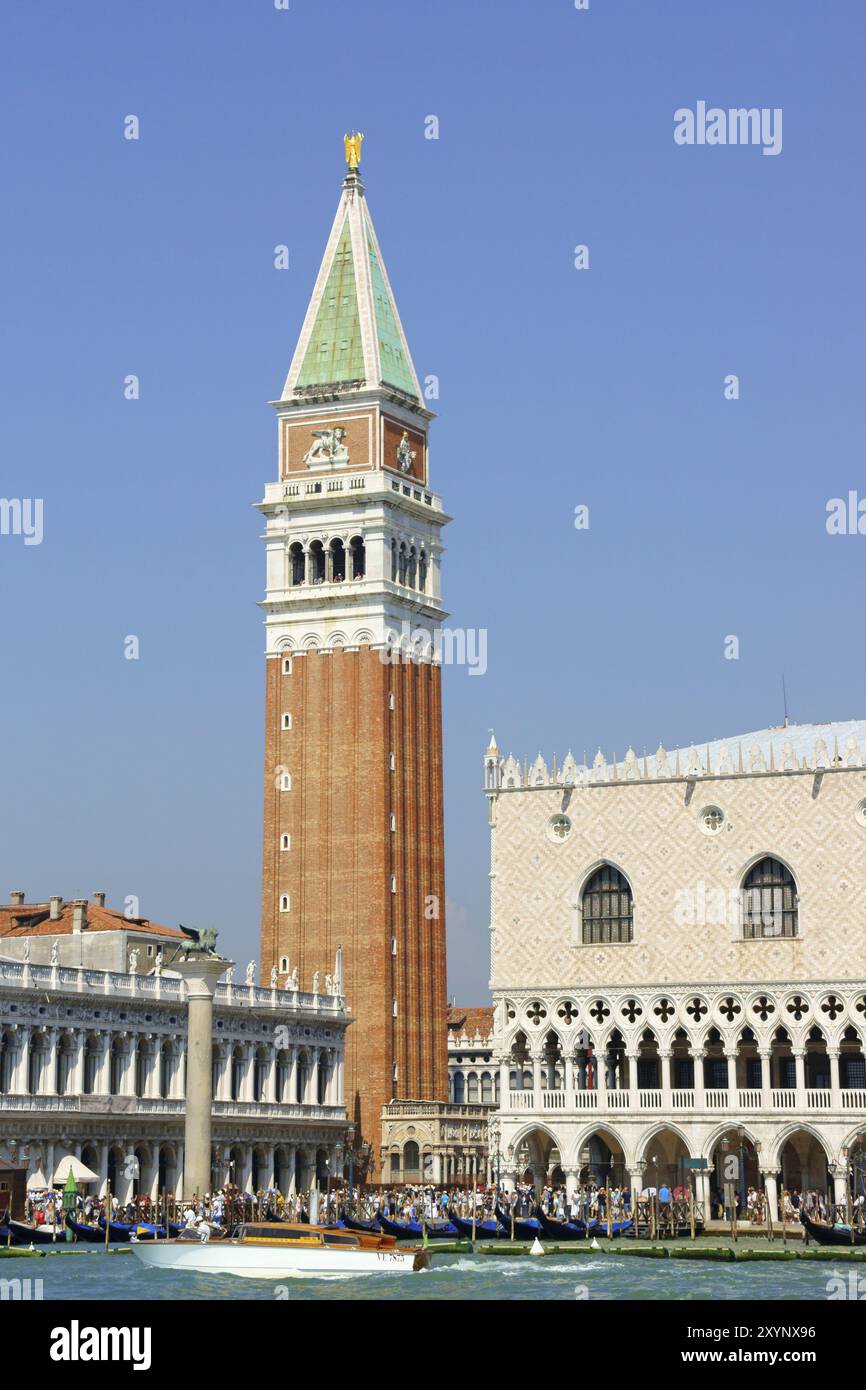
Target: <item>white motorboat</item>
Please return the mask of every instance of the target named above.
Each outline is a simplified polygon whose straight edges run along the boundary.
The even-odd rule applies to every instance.
[[[413,1272],[430,1266],[430,1252],[420,1247],[398,1247],[396,1237],[358,1232],[324,1226],[276,1222],[240,1225],[231,1235],[217,1237],[190,1227],[177,1238],[144,1242],[132,1241],[133,1252],[144,1265],[160,1269],[231,1275],[252,1279],[276,1279],[299,1275]]]

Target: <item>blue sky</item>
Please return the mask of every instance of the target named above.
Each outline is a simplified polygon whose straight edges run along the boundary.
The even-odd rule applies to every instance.
[[[243,960],[258,954],[263,690],[260,516],[251,508],[276,468],[274,412],[340,191],[343,130],[363,129],[366,192],[419,373],[440,376],[432,479],[452,515],[442,581],[453,624],[488,630],[488,673],[444,672],[450,987],[467,1004],[487,998],[488,842],[480,773],[488,728],[519,755],[670,747],[779,723],[784,670],[792,717],[805,721],[864,716],[863,537],[826,534],[827,499],[866,489],[863,464],[864,162],[860,103],[866,12],[857,2],[596,0],[582,13],[568,0],[434,5],[293,0],[285,13],[268,0],[7,4],[2,17],[3,306],[0,310],[0,496],[44,499],[44,543],[0,535],[3,744],[2,893],[133,896],[153,919],[220,928],[220,944]],[[754,147],[680,147],[673,142],[674,110],[697,104],[783,108],[783,151],[775,158]],[[141,400],[123,400],[126,374],[140,375]],[[123,118],[139,115],[141,140],[123,140]],[[275,244],[290,245],[290,270],[273,269]],[[572,268],[577,243],[590,246],[590,270]],[[125,635],[140,637],[141,660],[124,660]],[[574,530],[576,505],[590,507],[589,530]],[[724,659],[726,635],[739,636],[740,660]],[[723,395],[728,373],[740,376],[740,400]],[[440,139],[423,139],[429,114],[440,118]]]

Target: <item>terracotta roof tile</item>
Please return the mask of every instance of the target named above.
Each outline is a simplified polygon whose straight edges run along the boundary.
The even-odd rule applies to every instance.
[[[459,1037],[465,1034],[472,1038],[479,1032],[482,1038],[487,1038],[493,1031],[493,1006],[472,1007],[450,1006],[448,1009],[448,1026],[449,1034]]]
[[[59,936],[73,933],[73,902],[62,903],[60,919],[50,920],[50,903],[22,904],[8,904],[0,906],[0,938],[11,938],[29,936]],[[143,918],[129,918],[114,910],[87,903],[87,932],[127,930],[142,934],[177,939],[190,939],[183,930],[158,924]]]

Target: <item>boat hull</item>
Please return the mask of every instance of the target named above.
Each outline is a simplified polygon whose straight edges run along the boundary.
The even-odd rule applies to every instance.
[[[476,1240],[498,1239],[503,1238],[503,1233],[497,1221],[487,1217],[484,1221],[476,1220],[474,1232]],[[473,1235],[473,1224],[471,1219],[462,1218],[452,1214],[449,1219],[455,1226],[461,1237],[472,1239]]]
[[[426,1230],[427,1239],[455,1239],[459,1234],[458,1228],[449,1220],[442,1222],[429,1223],[423,1229],[421,1223],[395,1220],[380,1214],[378,1219],[382,1231],[399,1239],[421,1239]]]
[[[544,1234],[541,1224],[535,1217],[515,1217],[513,1222],[514,1238],[519,1241],[533,1241]],[[511,1238],[512,1222],[511,1215],[501,1207],[497,1206],[496,1215],[504,1234],[505,1238]]]
[[[185,1241],[131,1242],[134,1253],[145,1267],[195,1273],[223,1274],[250,1279],[277,1279],[301,1276],[408,1273],[429,1263],[429,1257],[423,1252],[402,1249],[364,1250],[315,1246],[278,1248],[261,1244],[246,1244],[229,1240],[212,1244]]]
[[[381,1229],[377,1219],[361,1219],[347,1216],[343,1218],[343,1223],[346,1229],[360,1233],[369,1234],[381,1234]]]
[[[853,1231],[853,1239],[850,1227],[839,1226],[833,1227],[825,1226],[811,1221],[805,1213],[801,1212],[800,1219],[804,1229],[810,1238],[822,1245],[844,1248],[859,1247],[866,1245],[866,1232]]]
[[[5,1244],[8,1238],[6,1230],[11,1230],[12,1244],[17,1247],[33,1245],[47,1245],[66,1242],[66,1228],[43,1225],[30,1227],[27,1223],[10,1220],[0,1228],[0,1244]]]

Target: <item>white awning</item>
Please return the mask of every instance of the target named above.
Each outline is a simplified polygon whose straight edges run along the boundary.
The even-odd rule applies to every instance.
[[[67,1181],[71,1166],[75,1182],[86,1185],[99,1182],[99,1176],[81,1162],[82,1161],[73,1155],[66,1155],[58,1161],[53,1178],[53,1185],[62,1187]]]

